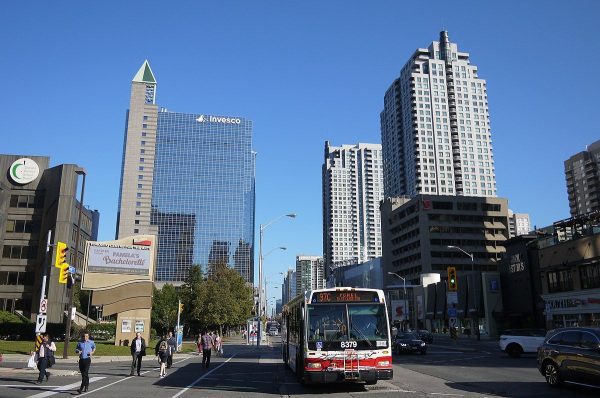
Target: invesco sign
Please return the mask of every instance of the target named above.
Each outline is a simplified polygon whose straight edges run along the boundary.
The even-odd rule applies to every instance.
[[[9,170],[9,175],[12,181],[18,184],[27,184],[33,181],[38,177],[39,173],[39,167],[35,161],[29,158],[20,158],[12,163]]]
[[[235,124],[241,124],[241,119],[239,118],[230,117],[226,117],[207,115],[200,115],[196,120],[196,121],[201,123],[208,122],[214,123]]]

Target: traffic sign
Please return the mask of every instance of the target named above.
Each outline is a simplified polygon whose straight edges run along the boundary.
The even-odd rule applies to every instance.
[[[69,266],[68,271],[71,274],[75,274],[76,272],[76,268],[73,266]]]
[[[40,313],[45,315],[47,311],[47,306],[48,302],[47,299],[42,299],[41,301],[40,299],[40,304],[39,311]]]
[[[458,319],[456,317],[452,317],[450,318],[449,319],[449,327],[454,328],[458,327]]]
[[[45,314],[39,314],[38,316],[37,314],[36,325],[36,333],[46,333],[47,317]]]
[[[451,318],[456,318],[457,316],[457,309],[455,308],[449,308],[448,311],[448,316]]]

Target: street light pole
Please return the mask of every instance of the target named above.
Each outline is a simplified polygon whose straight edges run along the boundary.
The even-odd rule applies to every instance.
[[[263,270],[263,264],[262,245],[264,230],[277,221],[284,217],[295,218],[297,214],[293,213],[289,213],[280,216],[276,218],[264,225],[260,223],[259,230],[259,280],[258,303],[259,303],[258,320],[257,347],[260,345],[260,330],[262,311],[262,292]]]
[[[392,275],[397,277],[401,279],[403,283],[403,290],[404,294],[403,296],[405,301],[407,299],[406,288],[406,279],[398,274],[399,273],[392,272],[388,272],[389,275]],[[416,311],[415,312],[415,329],[417,329],[417,328]],[[410,314],[410,309],[409,312]],[[410,324],[410,321],[409,322]]]

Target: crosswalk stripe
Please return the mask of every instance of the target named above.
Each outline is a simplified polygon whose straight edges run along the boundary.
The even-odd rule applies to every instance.
[[[81,382],[76,382],[78,383],[73,383],[68,385],[62,386],[57,387],[49,391],[42,392],[31,396],[28,398],[43,398],[51,396],[68,390],[71,390],[81,385]],[[90,383],[104,379],[106,377],[93,377],[91,378],[90,379]]]

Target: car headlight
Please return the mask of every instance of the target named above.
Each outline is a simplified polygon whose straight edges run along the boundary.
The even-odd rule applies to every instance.
[[[425,342],[421,342],[421,346],[425,346],[426,345]]]
[[[399,345],[404,347],[408,345],[405,343],[399,343],[401,344]]]

